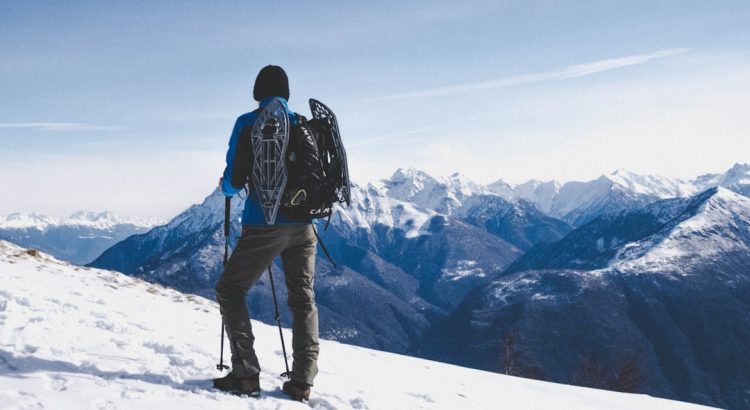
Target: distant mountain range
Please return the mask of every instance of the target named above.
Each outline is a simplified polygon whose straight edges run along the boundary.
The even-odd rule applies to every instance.
[[[58,218],[44,215],[15,213],[0,217],[0,239],[10,241],[25,247],[29,247],[42,250],[60,259],[81,265],[91,262],[105,250],[110,247],[133,234],[144,233],[158,222],[154,220],[128,219],[119,217],[109,212],[100,213],[79,211],[66,218]]]
[[[549,215],[563,220],[574,226],[580,226],[603,214],[626,209],[633,209],[661,199],[690,196],[716,186],[724,187],[744,195],[750,194],[750,164],[736,164],[723,174],[706,174],[687,181],[651,175],[639,175],[623,170],[618,170],[588,182],[569,182],[562,184],[556,181],[543,182],[534,180],[513,187],[500,179],[488,186],[491,191],[509,200],[520,198],[530,201],[540,210]]]

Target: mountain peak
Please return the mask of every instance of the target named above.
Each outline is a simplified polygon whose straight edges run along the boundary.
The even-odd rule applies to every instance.
[[[750,173],[750,164],[748,163],[735,163],[728,171],[728,173]]]
[[[747,207],[750,209],[750,198],[743,195],[739,194],[732,190],[721,186],[717,186],[710,189],[705,192],[710,193],[709,201],[721,201],[728,204],[729,203]]]
[[[427,178],[434,179],[434,178],[425,172],[421,170],[411,167],[407,168],[398,168],[390,178],[392,181],[396,181],[408,179],[423,179]]]
[[[689,268],[691,258],[698,254],[704,257],[716,254],[724,254],[739,250],[747,251],[749,244],[747,238],[750,238],[750,199],[723,187],[714,187],[686,199],[677,199],[661,201],[649,206],[653,214],[663,214],[667,216],[666,225],[656,234],[626,245],[612,261],[612,265],[620,269],[661,272],[667,267]]]
[[[501,179],[499,179],[487,185],[487,189],[492,193],[499,196],[508,201],[512,200],[516,195],[516,190],[517,188]]]
[[[44,230],[50,226],[58,225],[60,221],[58,218],[42,215],[33,212],[28,214],[24,213],[12,213],[5,216],[0,216],[0,229],[17,229],[36,228],[40,230]]]
[[[738,163],[733,166],[724,174],[719,182],[719,185],[727,187],[735,187],[743,185],[750,185],[750,164],[742,164]]]
[[[97,222],[109,224],[114,224],[123,222],[116,215],[109,211],[105,210],[100,212],[90,211],[77,211],[71,214],[66,220],[73,221],[90,222],[97,223]]]
[[[690,184],[678,179],[673,179],[655,175],[645,174],[639,174],[623,169],[618,169],[607,175],[603,175],[599,180],[606,179],[637,194],[650,195],[661,199],[687,196],[695,193],[695,188]]]
[[[399,168],[393,175],[390,180],[383,181],[383,188],[388,196],[401,201],[412,202],[421,208],[433,210],[439,213],[449,214],[461,206],[461,202],[467,197],[478,194],[487,194],[491,193],[486,187],[471,180],[459,173],[455,173],[448,177],[434,177],[423,171],[412,168],[405,169]]]

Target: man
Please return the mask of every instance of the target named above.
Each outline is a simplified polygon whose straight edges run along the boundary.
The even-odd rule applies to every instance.
[[[237,394],[255,396],[260,395],[259,374],[261,369],[253,347],[254,339],[246,303],[246,293],[277,256],[281,255],[288,292],[288,304],[293,314],[293,364],[290,381],[283,384],[283,391],[296,400],[308,400],[313,380],[316,375],[319,348],[318,335],[318,314],[314,299],[313,282],[317,239],[310,221],[301,222],[292,220],[280,208],[274,225],[267,225],[255,190],[250,188],[242,217],[242,235],[217,284],[216,293],[227,334],[230,342],[232,370],[226,377],[214,380],[214,388]],[[238,117],[230,140],[226,160],[226,168],[219,184],[224,195],[230,197],[242,190],[244,186],[252,180],[251,173],[253,159],[250,138],[252,128],[259,112],[275,98],[281,98],[293,125],[297,117],[288,107],[289,89],[287,75],[281,67],[268,65],[259,72],[254,87],[254,99],[259,102],[259,110]]]

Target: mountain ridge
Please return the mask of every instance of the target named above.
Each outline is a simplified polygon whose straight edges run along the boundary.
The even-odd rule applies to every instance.
[[[571,232],[558,242],[537,245],[515,262],[497,279],[472,291],[450,315],[426,333],[422,347],[424,356],[468,366],[500,371],[511,362],[521,367],[521,375],[544,374],[547,380],[578,383],[593,366],[616,370],[626,361],[645,382],[638,391],[659,396],[737,409],[750,406],[750,395],[743,386],[750,384],[750,360],[744,353],[744,346],[750,343],[750,319],[747,315],[750,295],[750,199],[725,188],[714,187],[687,198],[664,199],[640,208],[603,215]],[[508,340],[514,340],[516,351],[508,356]]]

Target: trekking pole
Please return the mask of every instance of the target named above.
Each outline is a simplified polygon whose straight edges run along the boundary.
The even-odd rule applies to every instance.
[[[223,266],[225,267],[227,263],[228,259],[228,246],[230,231],[230,219],[231,201],[231,197],[225,197],[225,207],[224,230],[225,243],[224,244],[224,249]],[[229,369],[229,366],[223,364],[224,337],[225,333],[225,329],[223,316],[222,315],[221,330],[221,338],[220,363],[216,366],[218,370],[222,371],[225,369]]]
[[[276,295],[274,282],[271,269],[271,265],[268,265],[268,271],[272,292],[275,311],[275,319],[277,322],[280,336],[283,355],[285,364],[286,372],[282,373],[280,376],[290,378],[291,374],[289,369],[282,328],[280,320],[280,316],[278,306]]]

